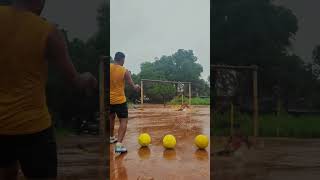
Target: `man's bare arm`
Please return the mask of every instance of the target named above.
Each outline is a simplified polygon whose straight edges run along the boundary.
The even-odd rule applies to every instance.
[[[62,72],[63,76],[67,82],[78,88],[83,88],[88,85],[89,82],[92,81],[92,85],[94,85],[95,81],[94,77],[89,73],[85,73],[80,75],[76,70],[70,58],[67,47],[64,37],[60,31],[58,29],[54,28],[49,34],[47,40],[46,57],[50,63],[54,65]]]
[[[141,88],[137,85],[135,84],[134,83],[132,79],[131,74],[128,70],[127,70],[126,69],[125,75],[125,79],[128,84],[137,91]]]

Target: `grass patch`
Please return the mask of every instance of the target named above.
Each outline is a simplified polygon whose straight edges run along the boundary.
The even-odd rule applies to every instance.
[[[65,128],[56,128],[55,131],[57,139],[58,138],[62,138],[67,136],[71,134],[74,134],[75,133],[74,130],[69,129]]]
[[[259,118],[259,136],[264,137],[284,137],[307,138],[320,138],[320,116],[303,116],[297,117],[285,114],[280,116],[270,115],[261,115]],[[226,136],[230,135],[230,116],[229,112],[224,114],[213,114],[214,122],[214,126],[212,130],[214,135],[219,136]],[[243,132],[248,135],[253,135],[253,127],[252,116],[248,114],[235,114],[235,122],[240,124],[240,127]]]
[[[191,104],[194,105],[210,105],[210,98],[208,97],[209,98],[205,98],[193,97],[195,98],[191,98]],[[168,103],[171,105],[181,105],[181,97],[176,97]],[[184,102],[188,102],[189,100],[189,98],[188,97],[184,97]]]
[[[128,108],[131,109],[134,107],[134,103],[130,102],[127,102]]]

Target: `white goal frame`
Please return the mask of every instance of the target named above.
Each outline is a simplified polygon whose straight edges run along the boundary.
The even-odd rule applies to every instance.
[[[145,79],[141,79],[140,84],[141,82],[141,98],[140,96],[141,105],[144,104],[144,90],[143,88],[144,82],[152,82],[165,83],[178,84],[182,83],[180,84],[188,84],[189,88],[189,105],[191,105],[191,100],[192,96],[191,89],[192,83],[190,82],[186,82],[170,81],[159,80]],[[183,98],[183,95],[182,96]]]

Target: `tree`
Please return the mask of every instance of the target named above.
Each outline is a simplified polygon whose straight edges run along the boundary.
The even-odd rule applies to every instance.
[[[47,87],[47,100],[49,108],[56,123],[64,127],[74,127],[78,123],[71,121],[72,117],[91,118],[86,120],[93,120],[95,112],[99,111],[99,96],[97,91],[91,98],[86,96],[83,91],[68,88],[66,86],[61,80],[60,74],[50,67],[49,65],[49,71]],[[87,42],[76,38],[72,40],[68,38],[68,32],[62,29],[64,35],[67,42],[69,53],[75,66],[79,72],[91,72],[98,79],[99,56],[106,55],[108,38],[107,34],[109,34],[107,25],[109,25],[106,10],[109,9],[105,7],[108,5],[104,2],[102,3],[97,12],[98,30]]]
[[[320,65],[320,45],[316,45],[313,50],[312,53],[312,57],[315,64]]]
[[[175,96],[176,89],[175,88],[172,84],[157,84],[153,86],[148,90],[148,91],[154,99],[156,101],[158,101],[160,97],[162,101],[164,106],[165,106],[167,101],[171,99]]]
[[[291,44],[298,29],[298,23],[297,19],[290,9],[274,5],[271,0],[241,0],[237,1],[227,0],[216,0],[213,4],[213,16],[212,20],[213,26],[213,47],[214,51],[212,64],[250,65],[254,64],[259,66],[259,81],[259,96],[270,96],[274,85],[278,84],[282,89],[286,89],[285,93],[292,91],[287,87],[294,87],[291,81],[300,81],[303,79],[295,74],[299,72],[303,73],[305,69],[303,61],[298,57],[292,54],[290,51]],[[296,71],[294,73],[290,70]]]
[[[139,74],[133,76],[136,83],[143,79],[166,80],[171,81],[192,82],[192,88],[193,96],[198,95],[208,96],[210,93],[210,89],[208,84],[204,79],[200,79],[203,69],[201,65],[197,63],[198,58],[194,55],[192,50],[186,50],[180,49],[173,54],[169,56],[165,55],[160,58],[155,58],[154,61],[155,62],[147,61],[141,64],[140,68],[141,70]],[[166,101],[173,97],[176,93],[176,89],[173,85],[149,83],[144,83],[144,91],[147,96],[152,100],[156,102],[160,102]],[[137,99],[136,93],[132,92],[133,90],[129,88],[126,92],[127,96],[130,100]]]

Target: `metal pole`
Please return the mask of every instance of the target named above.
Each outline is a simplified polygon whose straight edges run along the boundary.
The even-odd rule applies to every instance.
[[[192,97],[191,88],[191,83],[189,83],[189,105],[191,105],[191,95]]]
[[[225,69],[250,69],[255,70],[257,66],[239,66],[225,65],[211,65],[212,68]]]
[[[141,79],[142,81],[157,82],[169,83],[178,84],[180,83],[187,84],[192,82],[182,82],[172,81],[158,80],[145,79]]]
[[[143,80],[141,80],[141,93],[140,91],[141,95],[141,104],[145,103],[143,102],[144,100],[143,85]]]
[[[231,126],[230,127],[230,132],[231,136],[234,135],[234,109],[233,102],[231,102],[230,107],[230,122]]]
[[[254,136],[256,139],[259,135],[259,130],[258,113],[258,75],[257,70],[258,70],[257,66],[253,66],[254,70],[253,71],[253,113],[254,129]]]
[[[184,102],[183,98],[184,94],[182,92],[182,106]]]
[[[105,63],[105,57],[100,57],[99,68],[100,66],[99,73],[99,96],[100,110],[99,108],[100,114],[99,112],[100,119],[99,123],[100,127],[99,126],[100,143],[100,157],[104,160],[102,160],[104,164],[108,162],[106,154],[107,154],[107,147],[105,142],[106,140],[106,116],[105,95],[106,91],[105,84],[106,80]]]

